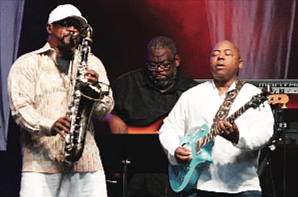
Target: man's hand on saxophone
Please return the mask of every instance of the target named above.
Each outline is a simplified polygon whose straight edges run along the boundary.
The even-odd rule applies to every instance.
[[[85,73],[85,77],[88,81],[88,82],[92,83],[94,82],[98,82],[99,76],[99,74],[95,71],[91,69],[86,69],[84,75]]]
[[[52,135],[56,135],[58,132],[64,139],[66,135],[64,134],[68,134],[70,132],[71,120],[68,116],[63,116],[65,117],[61,117],[55,121],[51,128],[51,133]]]

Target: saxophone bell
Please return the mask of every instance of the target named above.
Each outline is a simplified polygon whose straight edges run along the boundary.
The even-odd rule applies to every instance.
[[[104,83],[96,81],[95,81],[91,84],[87,82],[83,82],[79,84],[78,85],[77,87],[80,92],[82,95],[83,96],[89,99],[89,100],[98,101],[102,100],[104,97],[109,95],[110,87],[110,86]]]

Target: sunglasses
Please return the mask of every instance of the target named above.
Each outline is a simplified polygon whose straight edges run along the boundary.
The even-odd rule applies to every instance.
[[[80,22],[75,19],[69,18],[65,18],[67,19],[64,19],[53,23],[60,25],[60,26],[65,28],[69,28],[73,26],[75,29],[80,30],[82,29],[82,27],[80,23]]]

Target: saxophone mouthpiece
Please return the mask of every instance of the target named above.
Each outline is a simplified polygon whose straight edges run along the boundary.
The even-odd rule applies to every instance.
[[[76,39],[77,35],[75,32],[70,32],[70,35],[71,39]]]

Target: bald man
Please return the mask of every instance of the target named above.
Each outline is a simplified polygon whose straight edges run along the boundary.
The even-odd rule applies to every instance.
[[[211,158],[210,162],[200,163],[200,165],[207,164],[197,177],[197,180],[191,185],[183,189],[182,195],[189,197],[226,197],[230,196],[237,197],[261,197],[261,190],[257,172],[258,161],[260,149],[267,144],[273,134],[273,125],[274,121],[270,106],[267,101],[264,105],[257,108],[249,108],[234,121],[228,121],[226,118],[242,107],[246,103],[251,100],[252,96],[259,94],[260,90],[253,85],[245,83],[238,79],[238,74],[243,65],[238,48],[231,42],[226,40],[222,40],[214,46],[211,52],[210,59],[210,70],[213,76],[213,80],[208,81],[192,88],[185,92],[183,94],[164,122],[159,132],[159,137],[162,145],[168,157],[171,166],[177,166],[187,164],[193,165],[192,161],[197,161],[198,154],[193,154],[190,149],[180,144],[179,139],[189,135],[192,132],[200,132],[201,125],[207,125],[212,134],[207,145],[200,142],[202,145],[200,149],[204,148],[209,153]],[[220,105],[232,102],[231,108],[225,111]],[[233,101],[233,94],[226,94],[234,89],[237,93]],[[175,176],[170,176],[172,188]]]

